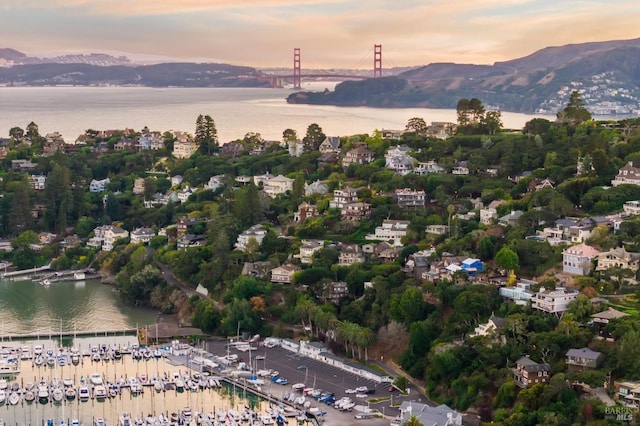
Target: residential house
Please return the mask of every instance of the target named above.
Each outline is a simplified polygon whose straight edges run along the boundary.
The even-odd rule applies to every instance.
[[[480,336],[482,337],[493,336],[499,333],[500,330],[503,329],[506,324],[506,319],[498,317],[492,315],[487,322],[483,324],[479,324],[470,335],[470,337],[476,337]]]
[[[387,219],[383,221],[382,225],[375,228],[375,233],[373,234],[366,235],[366,240],[372,240],[393,241],[394,245],[398,246],[402,245],[400,240],[407,234],[410,221],[406,220],[393,220]]]
[[[310,196],[316,194],[322,195],[326,195],[328,192],[328,187],[326,184],[322,183],[319,181],[315,181],[314,183],[308,184],[305,183],[304,190],[305,192],[305,196]]]
[[[328,136],[319,144],[318,150],[322,153],[340,153],[340,148],[341,142],[339,137],[332,136]]]
[[[110,182],[109,178],[99,180],[93,179],[90,183],[89,187],[89,191],[93,193],[105,192]]]
[[[122,137],[119,141],[114,144],[113,147],[114,151],[135,151],[136,145],[136,141],[130,138],[128,138]]]
[[[466,161],[460,161],[456,163],[452,169],[451,173],[454,175],[469,175],[468,162]]]
[[[194,189],[187,185],[178,192],[177,193],[178,200],[182,203],[183,203],[187,202],[190,196],[194,193],[195,193],[195,189]]]
[[[415,166],[413,172],[416,174],[424,176],[431,173],[442,174],[446,172],[445,168],[438,165],[436,161],[431,160],[427,162],[418,162]]]
[[[364,254],[360,249],[358,245],[352,244],[343,245],[339,254],[338,264],[341,266],[349,266],[358,263],[364,263],[366,259],[365,258]]]
[[[427,128],[427,137],[432,138],[443,139],[447,139],[455,134],[457,128],[457,124],[449,122],[432,122]]]
[[[243,268],[240,275],[260,278],[264,278],[270,273],[271,267],[271,263],[267,261],[258,261],[254,262],[246,262],[243,264]]]
[[[171,186],[174,187],[179,187],[182,183],[184,179],[182,175],[175,175],[170,178]]]
[[[342,281],[337,282],[330,282],[325,284],[324,288],[324,292],[323,299],[334,304],[339,304],[341,300],[349,295],[347,283]]]
[[[42,175],[30,175],[30,180],[34,190],[39,191],[44,190],[46,185],[46,176]]]
[[[104,232],[104,238],[102,248],[103,251],[111,251],[118,240],[124,239],[129,237],[129,232],[123,229],[115,227],[111,227]]]
[[[403,146],[397,146],[388,150],[385,156],[386,163],[385,167],[393,171],[397,174],[403,176],[412,172],[416,160],[409,155],[410,148]]]
[[[261,175],[257,175],[253,176],[253,183],[258,187],[264,187],[267,183],[267,182],[275,177],[275,176],[268,172],[266,173]]]
[[[223,156],[235,158],[239,156],[246,148],[239,142],[233,142],[228,142],[222,145],[220,149],[220,154]]]
[[[173,153],[172,153],[174,157],[182,159],[191,157],[198,149],[197,144],[193,141],[191,137],[186,137],[179,139],[174,142]]]
[[[252,182],[253,178],[250,176],[242,175],[235,177],[235,181],[240,184],[244,186]]]
[[[402,247],[395,247],[390,245],[385,248],[380,250],[376,250],[378,258],[384,263],[391,263],[395,261],[399,258],[402,251]],[[384,242],[380,244],[386,244]]]
[[[588,275],[592,268],[592,260],[598,256],[601,252],[596,249],[583,243],[578,245],[569,247],[562,252],[563,258],[563,272],[576,275]]]
[[[619,311],[611,307],[609,307],[605,310],[591,315],[592,320],[591,321],[596,330],[598,337],[602,339],[613,340],[610,335],[606,330],[608,324],[612,321],[628,316],[629,314]]]
[[[516,367],[512,369],[514,381],[516,385],[522,388],[527,388],[537,384],[543,384],[548,383],[551,373],[551,368],[549,364],[545,363],[538,363],[532,360],[527,356],[522,356],[516,363]]]
[[[535,179],[530,181],[535,183],[532,190],[539,191],[543,189],[555,189],[555,183],[551,180],[548,178],[546,178],[540,181],[539,181]]]
[[[394,194],[394,198],[398,206],[402,208],[411,207],[424,207],[426,200],[426,194],[424,190],[414,190],[407,188],[402,189],[396,189]]]
[[[287,141],[286,143],[286,147],[288,151],[290,156],[294,157],[298,157],[304,153],[304,144],[302,140],[300,139],[295,140],[297,141]]]
[[[325,152],[327,153],[323,153],[317,158],[318,164],[318,168],[321,168],[335,164],[339,163],[339,153],[335,152]]]
[[[479,210],[480,216],[480,222],[486,225],[490,225],[498,218],[497,211],[495,208],[483,208]]]
[[[535,294],[530,290],[531,287],[531,283],[523,280],[523,281],[516,283],[516,285],[512,287],[499,287],[499,294],[504,300],[513,302],[518,305],[528,305]]]
[[[640,253],[627,252],[624,247],[615,248],[608,251],[599,253],[596,257],[596,261],[597,265],[595,271],[604,271],[614,267],[617,267],[623,269],[628,269],[632,271],[638,271],[640,264]]]
[[[239,235],[235,244],[235,248],[242,251],[246,250],[248,245],[250,241],[255,240],[259,246],[267,233],[267,230],[263,228],[261,224],[257,224],[244,231]]]
[[[223,175],[217,175],[215,176],[211,176],[208,181],[208,182],[204,184],[204,189],[214,191],[214,192],[223,187],[224,187],[224,180],[225,176]]]
[[[156,233],[151,228],[145,227],[141,227],[133,230],[130,234],[130,242],[134,244],[137,243],[141,243],[148,244],[152,238],[156,236]]]
[[[358,198],[356,190],[352,188],[345,188],[333,191],[334,196],[333,200],[330,200],[329,207],[342,209],[346,204],[356,203]]]
[[[461,265],[462,269],[465,273],[471,277],[476,277],[478,273],[483,271],[483,264],[481,260],[472,258],[468,258],[463,261]]]
[[[517,224],[519,219],[523,214],[523,212],[518,210],[514,211],[513,210],[508,214],[499,218],[499,224],[503,226],[513,226]]]
[[[388,139],[399,140],[406,131],[404,130],[382,129],[380,132],[381,137],[384,139]]]
[[[271,270],[271,282],[276,283],[291,284],[293,276],[296,272],[300,270],[298,266],[291,264],[286,264],[277,267]]]
[[[137,178],[134,180],[133,195],[143,195],[145,191],[145,185],[144,183],[145,179],[143,178]]]
[[[318,217],[319,215],[318,211],[315,205],[306,202],[302,202],[298,207],[298,211],[294,213],[294,222],[299,223],[304,222],[307,218]]]
[[[429,270],[431,256],[436,252],[434,248],[427,250],[422,250],[412,254],[407,257],[403,270],[407,275],[412,277],[417,280],[421,280],[423,273]]]
[[[594,351],[586,347],[579,349],[569,349],[566,355],[566,362],[567,370],[571,372],[582,372],[586,370],[594,370],[600,367],[604,359],[604,355],[600,352]]]
[[[577,289],[570,289],[562,287],[558,287],[555,289],[548,289],[541,287],[538,292],[534,294],[531,300],[531,304],[532,308],[560,316],[568,309],[568,304],[572,301],[576,299],[579,293]]]
[[[201,218],[183,217],[178,220],[176,224],[177,232],[177,236],[179,237],[188,233],[193,233],[193,228],[198,224],[202,222]]]
[[[426,234],[445,235],[448,233],[449,228],[447,225],[437,224],[435,225],[428,225],[425,229]]]
[[[11,160],[11,169],[14,171],[27,172],[32,171],[37,166],[29,160],[19,159],[15,159],[17,160]]]
[[[187,248],[203,246],[205,243],[205,235],[198,235],[187,233],[177,238],[177,250],[186,250]]]
[[[347,168],[351,164],[367,164],[373,162],[375,158],[374,154],[365,144],[361,144],[356,147],[348,151],[344,156],[341,163],[343,168]]]
[[[306,264],[311,264],[313,260],[314,253],[324,248],[324,242],[320,240],[303,240],[300,247],[300,251],[298,255],[294,255],[294,257],[299,258],[301,263]]]
[[[614,398],[627,408],[640,409],[640,382],[623,380],[619,380],[614,382],[614,390],[615,394]]]
[[[633,162],[629,162],[621,168],[616,176],[611,182],[612,186],[616,186],[624,184],[636,185],[640,185],[640,168],[634,167]]]
[[[353,203],[345,204],[341,210],[341,216],[342,220],[358,221],[369,216],[371,212],[371,206],[369,203],[359,202]]]
[[[293,186],[294,180],[286,177],[282,175],[279,175],[270,179],[264,184],[263,189],[266,194],[272,198],[274,198],[280,194],[285,194],[293,190]]]
[[[640,201],[636,200],[631,200],[633,201],[628,201],[624,203],[623,207],[623,211],[628,215],[639,215],[640,213]]]
[[[400,406],[400,414],[398,424],[401,425],[407,424],[412,417],[416,417],[420,424],[431,426],[458,426],[463,424],[463,419],[462,415],[444,404],[433,407],[429,405],[418,402],[404,400]]]

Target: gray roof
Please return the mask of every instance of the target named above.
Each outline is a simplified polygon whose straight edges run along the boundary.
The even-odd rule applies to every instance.
[[[449,414],[454,419],[461,414],[444,404],[434,407],[424,404],[412,401],[404,401],[400,407],[401,413],[403,413],[402,420],[406,421],[414,415],[423,425],[436,426],[441,426],[457,424],[451,420]]]
[[[592,350],[586,347],[579,349],[570,349],[565,356],[575,358],[580,358],[592,360],[596,360],[603,354]]]
[[[529,372],[550,371],[551,368],[549,364],[544,363],[540,364],[532,360],[527,356],[523,356],[516,363],[517,365],[522,367],[525,370]]]

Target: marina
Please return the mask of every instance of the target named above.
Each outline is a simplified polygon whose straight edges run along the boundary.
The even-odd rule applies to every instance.
[[[21,346],[3,347],[1,356],[13,369],[0,379],[0,419],[7,425],[99,425],[171,425],[184,424],[225,425],[306,424],[302,405],[298,408],[281,401],[280,397],[258,396],[259,390],[248,380],[234,381],[215,373],[216,363],[200,351],[193,365],[189,365],[194,349],[185,345],[174,345],[152,348],[141,348],[130,338],[120,338],[117,344],[109,345],[88,339],[77,339],[78,347],[66,348],[55,348],[55,342],[33,342]]]

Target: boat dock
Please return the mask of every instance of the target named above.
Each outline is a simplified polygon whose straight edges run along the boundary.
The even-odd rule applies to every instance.
[[[43,332],[24,334],[5,334],[0,336],[0,340],[3,342],[19,341],[42,340],[61,337],[102,337],[125,336],[134,336],[138,333],[136,328],[129,328],[131,329],[126,329],[103,331],[78,331],[56,332]]]

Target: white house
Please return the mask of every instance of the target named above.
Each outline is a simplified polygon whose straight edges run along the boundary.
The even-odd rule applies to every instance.
[[[208,182],[204,184],[204,189],[207,190],[216,191],[224,186],[224,175],[218,175],[214,176],[211,176],[208,181]]]
[[[173,156],[177,158],[189,158],[197,151],[198,147],[194,141],[189,138],[185,138],[184,140],[177,140],[174,144],[173,152]]]
[[[616,177],[611,182],[612,186],[617,186],[623,184],[640,185],[640,168],[634,167],[632,162],[628,162],[627,164],[620,169]]]
[[[439,166],[436,161],[431,160],[427,162],[418,162],[415,166],[414,173],[420,175],[426,175],[430,173],[434,173],[441,174],[445,173],[446,171],[443,167]]]
[[[97,193],[105,191],[110,182],[110,178],[104,178],[106,179],[98,180],[94,179],[90,182],[89,191],[93,193]]]
[[[563,272],[576,275],[586,275],[592,270],[592,260],[601,253],[599,250],[585,244],[578,244],[580,245],[573,246],[566,249],[562,252],[563,258]]]
[[[404,188],[402,189],[396,189],[395,192],[394,197],[399,207],[424,207],[426,200],[426,194],[424,190],[413,190],[409,188]]]
[[[313,257],[314,253],[318,251],[324,247],[324,242],[320,240],[303,240],[300,250],[299,254],[293,256],[299,258],[301,263],[306,264],[311,264]]]
[[[337,208],[342,209],[345,205],[355,203],[357,202],[357,193],[355,189],[349,188],[334,190],[334,197],[329,204],[330,208]]]
[[[373,234],[366,235],[366,240],[393,241],[396,246],[402,245],[400,241],[407,234],[410,221],[404,220],[390,220],[388,219],[383,221],[382,225],[375,228],[375,233]]]
[[[286,177],[282,175],[279,175],[268,180],[264,184],[263,189],[266,194],[272,198],[274,198],[280,194],[285,194],[293,190],[293,186],[294,180]]]
[[[412,172],[416,159],[409,155],[410,148],[403,146],[396,146],[396,147],[389,149],[385,155],[385,161],[386,159],[385,167],[402,176]]]
[[[636,200],[631,200],[633,201],[628,201],[624,203],[623,208],[623,210],[626,214],[631,215],[639,215],[640,213],[640,201]]]
[[[289,284],[292,282],[292,278],[295,273],[301,269],[297,266],[292,264],[286,264],[277,267],[271,270],[271,282],[276,283],[285,283]]]
[[[40,190],[44,190],[45,188],[46,180],[46,176],[42,175],[31,175],[30,178],[33,188],[38,191]]]
[[[153,230],[147,227],[141,227],[131,231],[130,236],[130,243],[141,243],[148,244],[149,242],[156,234]]]
[[[305,193],[306,196],[310,196],[314,194],[325,195],[328,193],[328,187],[326,184],[322,183],[319,181],[315,181],[314,183],[308,184],[305,183],[304,189]]]
[[[498,216],[497,214],[497,210],[494,208],[482,208],[484,209],[480,209],[480,222],[486,225],[488,225],[492,224],[494,220],[496,220]]]
[[[238,237],[234,248],[244,251],[247,247],[250,241],[254,240],[260,245],[267,233],[267,230],[263,228],[261,224],[257,224],[242,232]]]
[[[539,291],[534,294],[531,300],[531,305],[533,309],[537,309],[541,311],[558,315],[562,315],[567,309],[567,305],[572,301],[576,299],[579,293],[577,289],[569,289],[562,287],[558,287],[552,290],[541,287]]]

